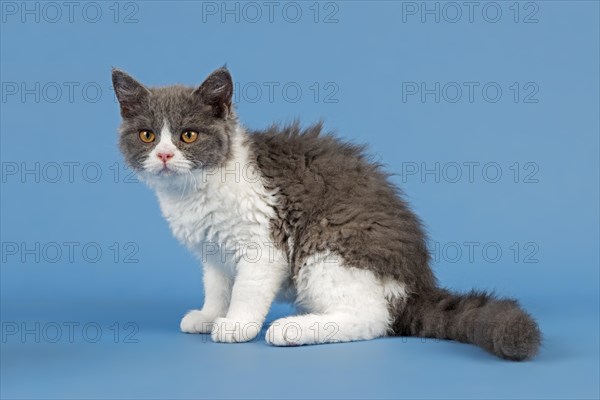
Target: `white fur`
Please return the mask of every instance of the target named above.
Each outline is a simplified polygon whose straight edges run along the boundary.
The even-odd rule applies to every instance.
[[[390,325],[389,302],[406,296],[405,287],[393,280],[381,280],[368,270],[346,265],[335,254],[319,253],[310,258],[300,271],[296,284],[292,284],[289,274],[288,255],[277,249],[271,241],[270,222],[274,215],[273,206],[277,200],[276,194],[267,191],[260,177],[249,162],[248,150],[243,144],[245,132],[239,127],[232,139],[233,158],[222,168],[209,171],[192,170],[191,165],[173,143],[168,121],[165,121],[158,144],[144,164],[146,171],[142,176],[156,191],[162,211],[176,237],[202,259],[204,266],[205,301],[202,309],[190,311],[181,321],[181,330],[190,333],[210,333],[213,340],[220,342],[239,342],[252,340],[259,333],[271,304],[277,296],[281,300],[295,302],[308,314],[276,320],[265,335],[267,342],[274,345],[292,345],[368,339],[385,335]],[[171,151],[175,155],[167,163],[169,171],[165,172],[163,163],[156,154],[162,151]]]
[[[156,191],[162,211],[176,237],[202,259],[205,269],[205,303],[203,309],[189,312],[181,322],[181,329],[185,332],[195,333],[212,331],[214,341],[231,342],[252,340],[258,333],[254,326],[261,327],[271,304],[283,282],[289,275],[285,254],[275,248],[270,237],[269,221],[274,217],[272,206],[276,200],[274,194],[267,191],[261,180],[251,173],[247,148],[242,145],[244,133],[240,128],[232,138],[233,159],[220,169],[183,173],[167,176],[145,174],[144,178]],[[168,127],[166,122],[157,148],[173,150],[166,140]],[[172,160],[176,160],[179,153],[177,149]],[[237,325],[239,330],[233,333]]]
[[[298,345],[365,340],[386,335],[390,326],[391,318],[388,306],[390,300],[394,301],[405,296],[403,285],[393,282],[384,282],[368,270],[345,265],[341,257],[331,253],[318,253],[309,259],[299,272],[296,285],[298,292],[297,305],[307,313],[303,315],[284,318],[274,321],[268,330],[265,338],[268,343],[279,346]]]

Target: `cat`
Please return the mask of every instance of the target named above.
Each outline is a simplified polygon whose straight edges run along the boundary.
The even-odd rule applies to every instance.
[[[245,342],[254,340],[261,331],[270,306],[275,300],[293,302],[300,313],[273,321],[265,333],[265,342],[278,347],[365,340],[386,336],[414,336],[454,340],[474,344],[508,361],[530,359],[538,353],[542,337],[536,321],[513,300],[499,298],[483,292],[455,293],[438,286],[431,268],[423,226],[379,165],[368,160],[364,147],[345,142],[330,133],[323,133],[321,123],[302,129],[298,122],[281,127],[275,125],[263,131],[248,131],[239,122],[232,103],[233,80],[226,66],[211,73],[199,87],[173,86],[152,88],[144,86],[122,70],[112,69],[112,80],[122,119],[119,131],[119,146],[128,165],[155,191],[162,211],[174,235],[202,261],[205,300],[202,309],[189,311],[181,320],[180,329],[187,333],[208,333],[215,342]]]

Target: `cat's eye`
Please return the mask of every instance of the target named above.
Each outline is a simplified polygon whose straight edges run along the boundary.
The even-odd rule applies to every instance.
[[[186,143],[191,143],[197,140],[198,136],[198,132],[191,130],[186,130],[188,131],[184,131],[181,136],[181,140]]]
[[[139,137],[142,142],[146,143],[150,143],[155,141],[156,135],[152,131],[146,130],[141,130],[139,133]]]

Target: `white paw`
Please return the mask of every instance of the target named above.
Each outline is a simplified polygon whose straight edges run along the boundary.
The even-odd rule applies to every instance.
[[[304,332],[301,326],[293,321],[291,321],[284,319],[280,319],[273,322],[267,331],[265,337],[267,343],[274,346],[297,346],[309,343],[306,336],[307,332]]]
[[[183,317],[180,323],[180,328],[182,332],[187,333],[209,333],[212,331],[213,323],[213,318],[208,316],[200,310],[191,310]]]
[[[211,333],[211,337],[214,342],[227,343],[232,343],[247,342],[256,338],[261,328],[261,324],[254,322],[242,322],[227,318],[217,318],[213,324],[213,328]]]

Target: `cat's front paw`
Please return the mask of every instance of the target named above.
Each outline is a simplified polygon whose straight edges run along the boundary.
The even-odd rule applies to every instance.
[[[261,324],[254,322],[242,322],[227,318],[218,318],[214,321],[211,336],[211,337],[214,342],[227,343],[237,343],[250,341],[256,338],[261,328]]]
[[[213,326],[213,322],[214,318],[207,315],[201,310],[191,310],[183,317],[180,323],[180,328],[182,332],[187,333],[191,333],[195,334],[200,333],[211,333]]]

